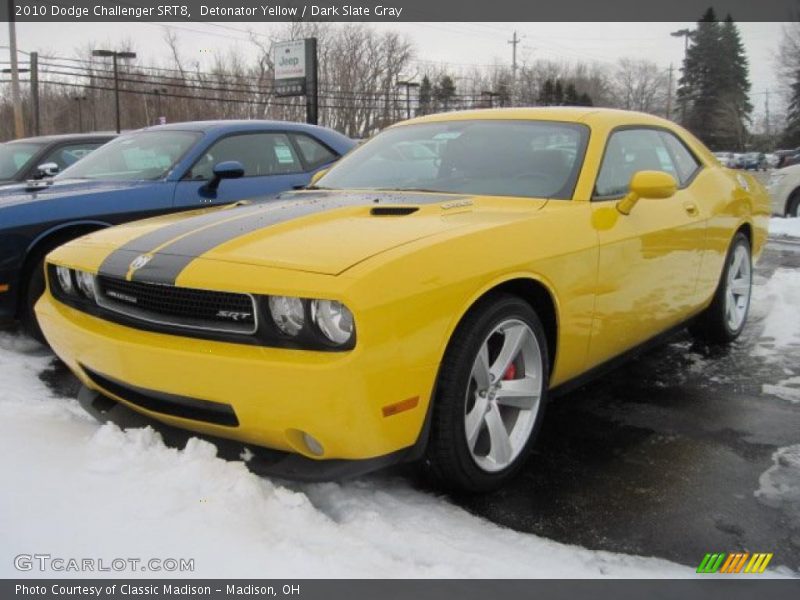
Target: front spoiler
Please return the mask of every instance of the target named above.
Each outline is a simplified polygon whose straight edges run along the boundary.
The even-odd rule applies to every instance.
[[[297,454],[243,444],[232,440],[199,434],[176,428],[147,417],[104,395],[83,385],[77,398],[81,406],[100,422],[112,422],[123,428],[151,426],[160,433],[168,445],[183,447],[190,437],[201,437],[216,445],[220,458],[228,460],[243,460],[250,471],[258,475],[281,478],[303,482],[319,482],[349,479],[392,466],[419,460],[424,453],[425,442],[381,456],[368,459],[352,460],[338,459],[316,460]],[[421,440],[426,440],[428,436],[420,436]]]

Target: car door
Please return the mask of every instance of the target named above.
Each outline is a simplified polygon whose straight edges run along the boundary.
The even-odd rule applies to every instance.
[[[177,184],[174,199],[175,208],[190,208],[195,206],[223,204],[276,193],[305,185],[309,179],[309,175],[287,133],[273,131],[234,133],[214,142],[188,170]],[[238,161],[244,168],[244,175],[240,178],[222,180],[216,191],[209,191],[207,184],[213,177],[213,166],[226,161]]]
[[[616,129],[609,138],[596,182],[592,204],[593,222],[598,232],[599,250],[598,281],[593,332],[589,350],[590,365],[599,364],[641,343],[689,317],[697,305],[697,280],[706,234],[706,221],[692,184],[701,166],[684,144],[670,132],[655,128],[636,128]],[[617,203],[628,191],[628,185],[633,174],[644,170],[666,171],[676,179],[679,187],[673,197],[662,199],[640,199],[627,216],[617,211]]]

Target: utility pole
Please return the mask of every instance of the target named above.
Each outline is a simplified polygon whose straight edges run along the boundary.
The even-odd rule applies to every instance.
[[[15,19],[15,7],[12,0],[8,0],[8,10],[9,42],[11,69],[11,82],[15,132],[16,138],[21,138],[25,136],[23,117],[22,105],[19,81],[19,75]]]
[[[122,52],[107,50],[94,50],[91,56],[100,57],[112,57],[113,61],[114,84],[115,100],[116,126],[116,132],[121,133],[121,118],[120,111],[119,88],[118,65],[118,59],[134,59],[138,56],[133,52]]]
[[[40,136],[40,103],[39,94],[38,61],[38,52],[30,52],[30,86],[32,101],[32,127],[33,135]]]
[[[521,41],[515,30],[512,37],[513,38],[507,42],[512,45],[512,79],[511,102],[512,107],[516,105],[516,95],[517,73],[517,46]]]
[[[409,81],[398,81],[396,85],[405,87],[405,91],[407,119],[411,119],[411,96],[410,89],[420,87],[420,83]]]
[[[666,117],[668,120],[671,119],[672,89],[673,83],[673,65],[671,62],[668,71],[668,92],[666,104]]]
[[[76,101],[78,109],[79,133],[83,133],[82,105],[82,102],[87,100],[87,96],[73,96],[73,99]]]

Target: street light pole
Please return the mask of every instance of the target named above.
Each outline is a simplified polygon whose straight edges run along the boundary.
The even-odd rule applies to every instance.
[[[694,30],[686,28],[669,33],[673,37],[684,37],[684,69],[685,67],[686,58],[688,51],[688,42],[690,38],[694,34]],[[681,104],[681,124],[685,123],[686,119],[686,103],[684,100]]]
[[[116,124],[116,132],[121,133],[121,120],[120,109],[119,88],[118,65],[118,59],[135,59],[137,55],[133,52],[125,52],[106,50],[94,50],[91,56],[100,57],[112,57],[113,63],[115,102]]]

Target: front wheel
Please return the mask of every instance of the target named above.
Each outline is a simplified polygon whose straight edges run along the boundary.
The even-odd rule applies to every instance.
[[[698,318],[689,330],[697,337],[711,343],[730,343],[740,335],[745,325],[749,311],[752,288],[752,262],[750,242],[744,234],[739,231],[734,238],[728,251],[721,279],[711,304]]]
[[[441,367],[434,404],[431,437],[427,451],[426,464],[438,485],[462,491],[480,492],[498,488],[518,472],[530,452],[542,419],[549,377],[546,337],[541,322],[530,305],[516,296],[500,295],[482,300],[465,318],[453,336]]]

